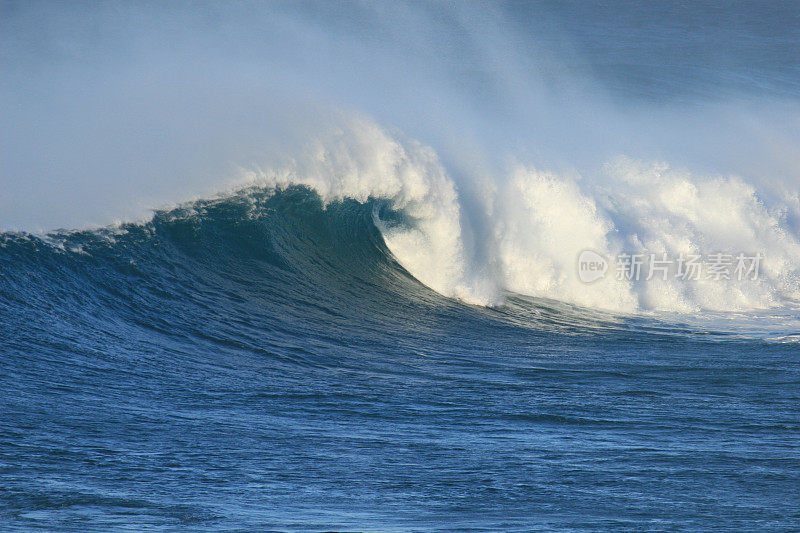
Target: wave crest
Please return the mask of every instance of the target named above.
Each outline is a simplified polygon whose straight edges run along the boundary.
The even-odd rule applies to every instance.
[[[695,174],[658,162],[649,163],[620,156],[606,164],[595,176],[559,175],[520,165],[503,174],[489,177],[494,186],[471,199],[457,186],[432,149],[414,141],[402,140],[366,119],[351,119],[314,137],[289,163],[271,170],[243,171],[242,183],[281,188],[304,184],[319,193],[325,203],[348,197],[363,202],[371,198],[384,199],[405,215],[403,223],[376,220],[387,246],[402,265],[421,282],[443,295],[482,305],[501,304],[505,292],[550,298],[580,305],[620,311],[652,310],[690,312],[703,309],[728,311],[776,307],[800,299],[800,241],[789,220],[799,214],[789,193],[773,194],[769,205],[754,185],[739,177]],[[682,254],[746,253],[763,255],[761,276],[754,280],[683,279],[671,275],[666,279],[621,279],[612,272],[601,281],[587,286],[577,275],[577,260],[582,250],[593,250],[612,260],[622,253],[678,257]],[[465,205],[480,206],[478,216],[465,216]]]

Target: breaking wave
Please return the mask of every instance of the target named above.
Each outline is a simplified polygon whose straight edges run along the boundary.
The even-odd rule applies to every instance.
[[[221,205],[239,212],[229,221],[232,227],[251,233],[250,220],[261,220],[274,192],[301,187],[312,192],[322,206],[351,201],[370,212],[372,226],[389,255],[418,281],[444,296],[483,306],[500,306],[511,293],[618,312],[659,311],[686,313],[698,311],[738,311],[784,307],[800,300],[800,242],[796,226],[798,218],[798,194],[767,195],[740,177],[698,175],[663,164],[617,158],[604,166],[600,175],[585,179],[579,175],[563,176],[519,165],[491,181],[494,187],[467,201],[432,148],[394,136],[365,118],[350,118],[309,140],[289,162],[271,169],[242,170],[234,191],[214,200],[197,201],[157,215],[149,225],[124,225],[141,233],[164,222],[164,217],[174,220]],[[586,249],[610,259],[621,254],[655,254],[670,257],[744,252],[762,257],[757,278],[687,279],[674,275],[635,279],[619,275],[610,264],[608,275],[590,284],[580,280],[577,257]],[[305,234],[310,228],[304,225],[295,239],[316,239],[318,261],[327,261],[322,247],[340,246],[349,240],[341,235],[333,240]],[[87,251],[87,243],[73,242],[80,233],[51,234],[47,240],[63,242],[67,249]],[[272,245],[268,240],[248,240],[249,254],[270,254]],[[291,196],[283,195],[280,201],[282,210],[293,210]],[[344,226],[330,231],[351,232],[350,221],[338,220]],[[355,259],[339,269],[353,269],[359,262]],[[87,235],[113,235],[112,229]],[[226,239],[240,240],[233,230]],[[335,256],[342,261],[346,256],[339,250]],[[311,201],[303,195],[301,204]]]

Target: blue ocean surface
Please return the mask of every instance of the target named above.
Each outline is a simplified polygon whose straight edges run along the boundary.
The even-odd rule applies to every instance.
[[[620,2],[420,4],[271,3],[74,6],[3,2],[2,98],[13,107],[3,120],[0,232],[0,531],[799,531],[800,519],[800,218],[796,147],[800,82],[800,7],[794,2]],[[350,74],[364,68],[363,113],[391,122],[426,101],[401,127],[433,148],[359,118],[333,118],[342,123],[304,145],[310,158],[290,157],[270,172],[253,163],[259,178],[173,199],[165,185],[183,157],[204,166],[222,144],[253,149],[253,129],[278,127],[244,111],[273,93],[227,92],[225,80],[174,68],[139,71],[141,57],[154,61],[151,37],[170,60],[260,64],[294,32],[304,32],[303,46],[269,64],[271,79],[332,43],[353,54],[319,74],[330,101],[353,89]],[[762,254],[765,260],[759,280],[663,281],[608,278],[591,285],[576,280],[576,257],[585,248],[609,258],[622,251]],[[578,179],[558,164],[554,154],[625,155]],[[542,140],[517,156],[524,163],[495,178],[493,163],[475,154]],[[384,66],[398,75],[397,93],[384,93],[373,59],[398,47],[412,59]],[[149,193],[165,195],[144,218],[114,211],[122,202],[147,203]],[[424,123],[460,113],[467,94],[474,114],[435,134]],[[590,125],[621,107],[638,117],[634,126]],[[530,74],[546,87],[535,97],[521,96]],[[117,64],[131,61],[135,75],[116,86]],[[439,76],[456,80],[446,96],[427,83]],[[646,162],[684,148],[677,166]],[[142,97],[115,104],[131,82]],[[63,84],[63,99],[46,86],[45,73]],[[680,123],[676,116],[704,120],[713,112],[719,124]],[[191,136],[213,122],[220,137]],[[524,59],[535,52],[561,62],[533,63]],[[174,26],[197,38],[188,49]],[[431,41],[441,64],[425,63]],[[254,38],[261,20],[275,32]],[[581,142],[562,146],[573,126]],[[633,142],[645,131],[653,134],[653,144]],[[407,42],[410,27],[420,28],[420,41]],[[571,111],[597,109],[575,123]],[[539,123],[549,135],[525,137]],[[606,151],[604,136],[621,142]],[[472,141],[455,150],[462,133]]]

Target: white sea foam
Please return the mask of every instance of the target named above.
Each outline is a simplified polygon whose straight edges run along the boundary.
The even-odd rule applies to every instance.
[[[440,293],[472,303],[497,305],[506,291],[619,311],[648,309],[687,312],[699,310],[735,310],[769,308],[800,299],[800,240],[786,221],[794,198],[768,206],[753,185],[736,176],[709,176],[669,167],[666,163],[648,163],[620,157],[603,166],[591,180],[576,175],[562,176],[516,165],[505,175],[492,178],[496,186],[465,203],[483,208],[482,216],[464,217],[464,197],[433,150],[417,142],[400,140],[368,119],[340,114],[336,125],[320,130],[283,166],[270,170],[244,171],[239,185],[255,184],[277,188],[300,184],[314,188],[326,202],[347,197],[362,201],[372,198],[389,199],[395,208],[403,210],[411,221],[401,226],[379,224],[389,249],[413,276]],[[577,260],[582,250],[592,250],[610,260],[621,253],[666,255],[729,253],[760,254],[763,258],[757,279],[683,279],[670,273],[667,279],[618,279],[613,264],[605,278],[587,285],[578,277]]]

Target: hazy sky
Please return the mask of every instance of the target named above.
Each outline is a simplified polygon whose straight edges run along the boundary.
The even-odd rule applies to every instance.
[[[519,159],[549,168],[586,170],[617,154],[668,159],[708,171],[777,174],[781,180],[797,178],[797,103],[788,96],[798,87],[798,8],[774,2],[768,11],[746,2],[722,12],[714,4],[676,3],[642,12],[641,4],[573,3],[438,3],[240,2],[236,3],[44,2],[1,2],[0,7],[0,228],[36,230],[101,224],[146,215],[148,209],[225,189],[240,167],[264,166],[301,143],[325,108],[351,109],[433,147],[466,190],[473,180],[462,176]]]

